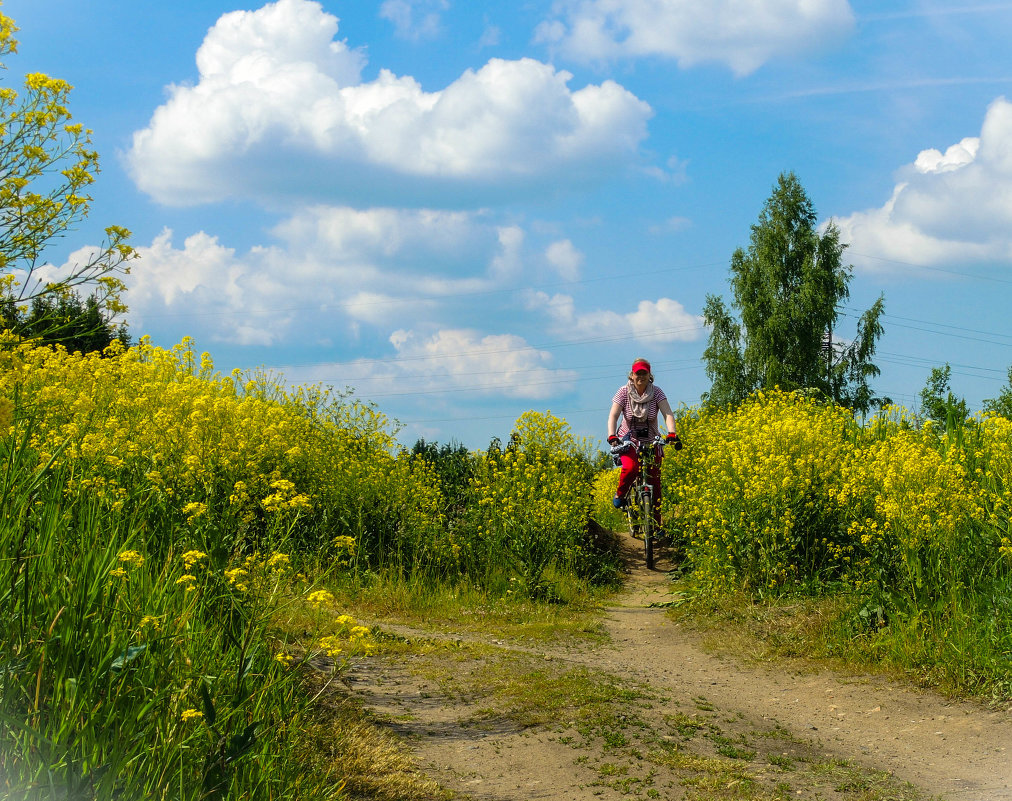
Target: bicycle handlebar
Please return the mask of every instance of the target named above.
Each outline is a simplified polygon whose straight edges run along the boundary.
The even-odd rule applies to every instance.
[[[643,440],[639,441],[635,444],[630,440],[624,439],[611,447],[612,454],[616,457],[622,453],[632,450],[641,453],[654,447],[659,446],[663,447],[668,444],[668,439],[657,435],[650,440]]]

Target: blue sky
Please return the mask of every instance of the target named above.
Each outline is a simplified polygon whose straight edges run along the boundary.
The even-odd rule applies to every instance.
[[[839,224],[855,274],[838,337],[852,337],[857,316],[884,293],[886,333],[879,342],[877,391],[912,409],[932,367],[951,363],[953,390],[977,410],[1005,384],[1012,353],[1012,66],[1012,2],[792,0],[580,0],[466,3],[455,0],[217,2],[138,3],[121,0],[6,0],[0,8],[19,25],[19,53],[7,59],[6,85],[36,70],[71,82],[73,117],[91,129],[103,167],[88,220],[51,248],[49,260],[61,266],[111,224],[126,226],[141,254],[127,283],[130,329],[168,347],[190,334],[220,369],[267,367],[295,382],[349,387],[403,424],[402,442],[425,438],[483,447],[527,409],[552,410],[581,435],[603,439],[609,401],[636,356],[650,358],[659,384],[675,403],[696,404],[709,385],[700,359],[708,336],[699,319],[707,293],[729,297],[728,266],[782,171],[795,171],[821,216]]]

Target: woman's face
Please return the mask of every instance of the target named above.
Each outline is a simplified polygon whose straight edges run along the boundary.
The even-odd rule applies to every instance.
[[[635,386],[638,392],[642,394],[649,385],[649,372],[641,370],[634,373],[633,380]]]

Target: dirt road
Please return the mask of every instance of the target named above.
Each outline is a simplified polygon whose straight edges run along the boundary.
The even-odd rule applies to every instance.
[[[854,798],[853,789],[907,783],[929,795],[957,801],[1012,801],[1012,716],[871,678],[843,677],[824,672],[797,674],[747,666],[703,652],[696,639],[650,603],[666,601],[669,584],[661,562],[653,573],[634,563],[627,590],[606,613],[607,644],[531,654],[529,649],[497,641],[501,648],[566,669],[582,665],[650,688],[651,700],[629,709],[630,724],[589,732],[562,718],[550,726],[529,727],[476,714],[484,699],[445,692],[445,686],[406,665],[389,661],[356,668],[351,677],[355,693],[412,748],[418,767],[443,786],[476,799],[593,799],[630,797],[691,798]],[[769,791],[770,795],[724,795],[740,781]],[[910,798],[890,791],[860,798]],[[466,672],[466,661],[453,669]]]

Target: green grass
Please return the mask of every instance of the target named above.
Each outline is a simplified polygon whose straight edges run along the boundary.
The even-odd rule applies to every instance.
[[[759,599],[739,593],[720,596],[695,594],[688,578],[675,584],[685,601],[669,608],[670,616],[703,632],[705,646],[716,651],[735,654],[754,661],[793,665],[802,669],[819,665],[847,671],[870,672],[948,693],[1003,705],[1012,699],[1012,676],[1007,651],[1000,648],[1007,637],[1004,612],[971,617],[950,609],[945,614],[912,616],[896,614],[880,626],[867,626],[859,612],[864,602],[854,595],[812,595],[776,596]]]
[[[22,395],[4,400],[0,463],[0,796],[18,800],[69,797],[100,801],[119,797],[211,801],[245,792],[262,799],[344,799],[354,783],[356,794],[377,794],[351,775],[386,776],[383,758],[369,768],[318,757],[327,751],[311,672],[300,661],[321,658],[321,637],[338,637],[343,653],[329,658],[335,675],[356,647],[340,614],[352,603],[361,614],[424,626],[437,619],[443,629],[545,641],[596,642],[603,637],[594,612],[605,591],[591,586],[614,571],[581,550],[579,524],[567,533],[576,539],[535,545],[547,554],[532,573],[516,548],[481,565],[482,589],[461,565],[472,549],[453,545],[441,518],[414,507],[406,461],[384,451],[371,454],[392,470],[375,472],[368,488],[384,498],[406,492],[403,506],[368,506],[369,517],[326,503],[312,509],[238,489],[248,475],[205,473],[207,487],[173,483],[197,457],[177,441],[163,452],[141,451],[84,459],[81,442],[118,423],[95,412],[93,419],[68,421],[76,433],[61,446],[44,441],[53,456],[42,458],[32,443],[44,420],[68,414],[57,397],[44,408]],[[552,470],[567,475],[566,497],[585,498],[586,466],[573,455]],[[537,506],[547,518],[556,510],[579,522],[586,514],[553,496]],[[339,440],[356,439],[355,419],[345,431],[340,414],[326,430]],[[297,478],[300,490],[328,472],[308,462]],[[443,572],[412,557],[431,550],[442,546]],[[323,584],[337,597],[314,608],[304,597]],[[302,420],[311,409],[278,400],[275,411]],[[170,377],[195,387],[205,380],[184,369]],[[336,531],[365,537],[342,537],[350,543],[328,545]],[[277,459],[264,455],[268,478],[278,471]],[[346,737],[338,753],[356,752]],[[428,480],[424,488],[436,496],[440,488]]]
[[[504,640],[533,649],[548,643],[588,648],[605,640],[599,609],[613,585],[593,586],[615,566],[604,558],[600,572],[566,572],[556,564],[538,565],[536,592],[503,554],[479,584],[460,573],[437,580],[431,572],[411,575],[408,564],[328,564],[293,545],[293,523],[263,515],[255,545],[240,542],[227,509],[213,508],[197,521],[181,514],[182,500],[155,496],[142,481],[122,483],[123,496],[91,491],[85,482],[102,478],[96,465],[42,466],[28,444],[31,423],[20,420],[13,436],[0,441],[0,727],[0,794],[18,801],[48,797],[186,799],[222,799],[241,791],[263,799],[437,798],[441,791],[417,777],[403,753],[343,697],[333,674],[329,686],[298,660],[319,651],[318,638],[342,633],[336,615],[347,608],[367,619],[457,636],[452,645],[387,636],[380,643],[386,652],[418,655],[444,695],[472,700],[470,724],[504,720],[519,728],[548,728],[580,745],[609,753],[612,786],[632,794],[657,792],[652,771],[663,765],[678,770],[693,797],[764,799],[778,794],[758,777],[760,765],[817,777],[861,798],[890,798],[875,782],[851,767],[771,753],[766,733],[726,734],[715,726],[719,710],[705,698],[691,699],[696,715],[668,714],[665,732],[653,732],[645,711],[659,700],[646,689],[602,672],[468,641]],[[883,627],[862,626],[854,598],[780,598],[758,603],[694,596],[687,583],[685,599],[673,612],[702,626],[718,625],[737,651],[763,660],[826,659],[892,670],[920,682],[1007,700],[1012,694],[1007,660],[1012,587],[992,584],[976,596],[965,584],[945,604],[902,615],[891,610]],[[322,583],[337,597],[334,605],[320,610],[304,603],[305,592]],[[290,554],[294,571],[271,571],[266,561],[274,550]],[[188,569],[182,555],[193,548],[206,554]],[[226,571],[238,569],[254,575],[230,580]]]
[[[319,774],[331,774],[335,782],[352,798],[380,801],[399,801],[404,798],[420,801],[437,801],[451,798],[451,794],[420,774],[402,743],[384,728],[376,726],[374,720],[355,702],[351,700],[338,688],[324,689],[322,676],[307,676],[306,691],[318,699],[307,722],[303,741],[306,749],[301,761],[302,765]]]
[[[81,798],[224,799],[241,790],[262,799],[337,799],[345,797],[331,770],[307,764],[306,722],[313,713],[298,670],[276,656],[295,652],[300,644],[272,624],[292,604],[297,582],[281,561],[231,561],[228,554],[205,554],[187,568],[183,555],[187,545],[162,550],[151,548],[148,511],[141,500],[122,508],[75,489],[70,471],[39,468],[22,440],[1,444],[3,492],[0,503],[0,681],[0,795],[13,799]],[[225,569],[244,565],[243,588],[227,579]]]
[[[510,592],[508,580],[502,593],[463,582],[436,583],[410,580],[395,572],[361,575],[348,574],[336,575],[327,583],[341,605],[355,609],[358,615],[377,621],[386,620],[437,632],[450,632],[465,635],[497,635],[514,640],[540,642],[601,643],[606,637],[600,621],[600,610],[609,593],[604,589],[574,584],[565,602],[533,601],[521,592]]]

